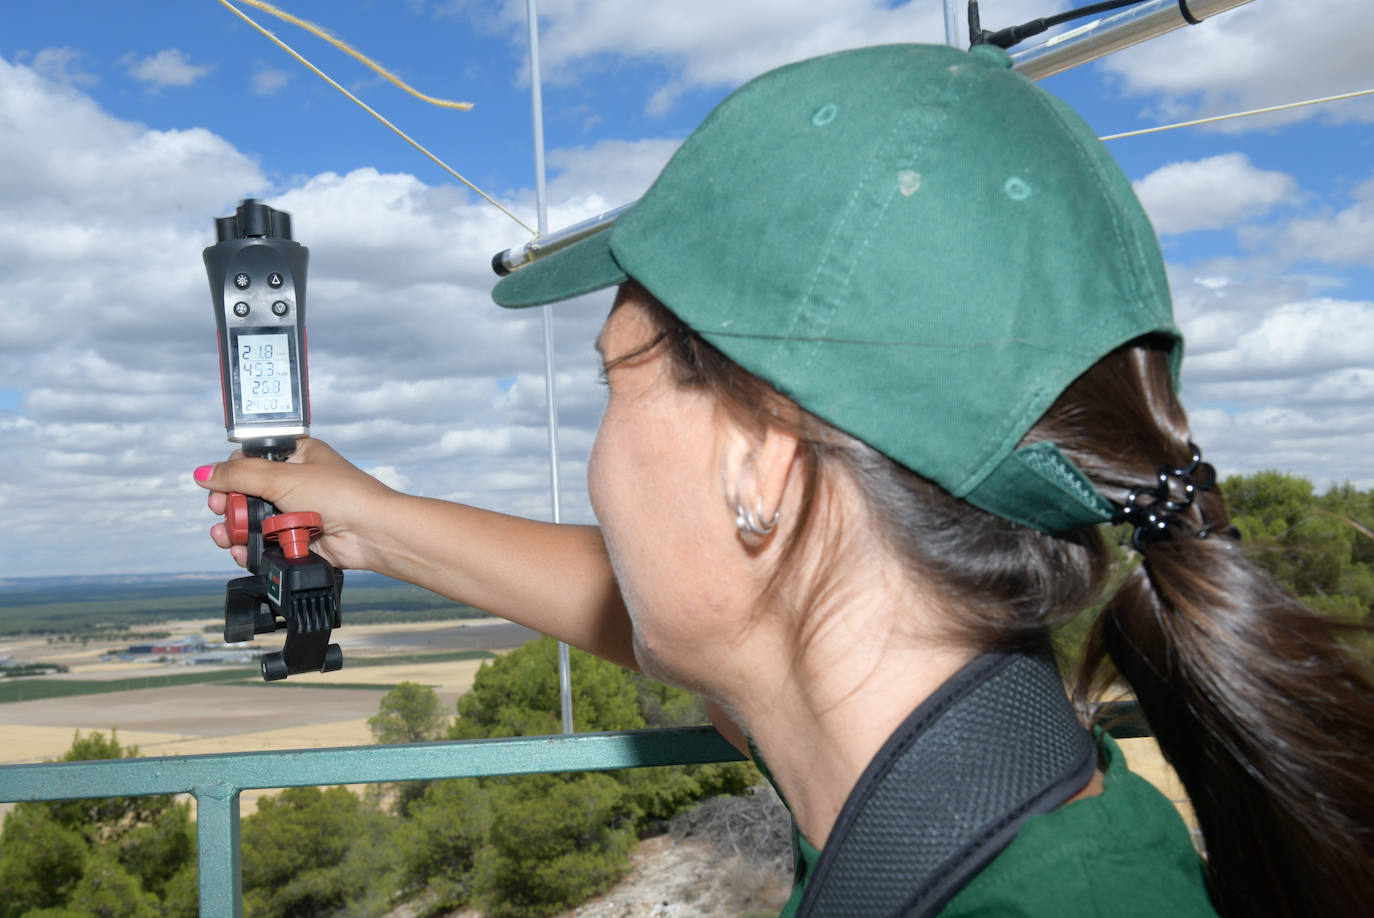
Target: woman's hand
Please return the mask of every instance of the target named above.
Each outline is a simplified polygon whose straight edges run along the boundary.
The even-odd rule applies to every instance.
[[[312,511],[320,513],[324,529],[312,542],[311,548],[339,568],[373,569],[375,561],[368,536],[373,522],[383,518],[386,502],[398,494],[340,456],[322,440],[300,439],[292,456],[285,463],[245,457],[240,450],[226,461],[196,469],[196,482],[211,491],[207,503],[212,512],[224,515],[228,492],[237,492],[271,501],[281,512]],[[246,566],[247,547],[230,545],[226,523],[220,522],[211,527],[211,537],[219,547],[228,549],[239,566]]]
[[[227,461],[196,469],[195,480],[210,492],[208,503],[211,511],[223,515],[230,491],[268,499],[283,512],[314,511],[321,514],[323,530],[310,546],[337,567],[377,571],[530,627],[629,668],[636,668],[631,627],[600,531],[594,527],[542,523],[450,502],[397,493],[346,461],[321,440],[302,439],[288,462],[272,462],[236,454]],[[210,528],[214,543],[230,550],[237,563],[246,565],[246,547],[231,546],[224,522]]]

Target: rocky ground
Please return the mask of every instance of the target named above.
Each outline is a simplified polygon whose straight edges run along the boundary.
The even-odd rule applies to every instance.
[[[777,916],[790,891],[790,874],[740,855],[723,856],[714,843],[700,838],[676,838],[665,835],[645,840],[634,852],[629,872],[615,888],[566,914],[566,918],[737,918],[742,915]]]
[[[790,891],[790,871],[779,871],[775,865],[758,863],[737,855],[725,857],[711,841],[695,838],[678,839],[668,834],[644,840],[631,855],[629,871],[614,888],[554,918],[774,918],[780,911]],[[471,908],[450,913],[444,918],[481,918],[481,913]],[[389,918],[411,918],[415,913],[412,905],[393,912]]]
[[[631,854],[627,874],[611,889],[554,918],[775,918],[787,900],[791,886],[791,821],[771,788],[764,787],[749,797],[718,797],[674,819],[665,833],[643,840]],[[481,918],[481,912],[464,908],[444,918]],[[392,913],[388,918],[414,918],[412,904]]]

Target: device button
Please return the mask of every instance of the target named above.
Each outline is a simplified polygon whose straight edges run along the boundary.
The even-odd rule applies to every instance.
[[[322,532],[322,519],[319,513],[311,511],[298,511],[270,516],[262,521],[261,531],[264,538],[276,540],[287,558],[299,559],[308,556],[310,538]]]
[[[273,314],[279,317],[285,316],[289,310],[288,303],[278,300],[273,302],[271,307]]]
[[[269,286],[275,289],[281,287],[283,283],[283,278],[281,274],[277,272],[273,272],[268,275],[268,282]]]
[[[234,281],[235,286],[239,289],[247,289],[251,284],[251,278],[249,274],[242,272],[235,274]]]
[[[235,316],[242,318],[247,316],[250,311],[250,307],[248,303],[241,301],[234,303],[233,310]]]

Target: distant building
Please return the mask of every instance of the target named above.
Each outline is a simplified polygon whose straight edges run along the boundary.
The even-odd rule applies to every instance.
[[[183,665],[208,665],[241,664],[257,662],[263,651],[259,649],[251,650],[216,650],[192,655],[178,661]]]
[[[201,634],[193,634],[182,638],[149,645],[149,652],[153,654],[172,654],[197,653],[205,650],[206,642]],[[130,652],[137,652],[132,646]]]
[[[130,645],[125,651],[105,654],[103,659],[124,662],[175,662],[187,665],[251,663],[257,661],[263,651],[249,642],[230,644],[207,642],[200,634],[192,634],[183,638],[155,643]]]

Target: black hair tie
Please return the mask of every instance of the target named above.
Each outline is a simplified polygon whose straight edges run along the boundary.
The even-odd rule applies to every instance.
[[[1189,440],[1190,462],[1186,467],[1158,466],[1155,485],[1137,487],[1130,491],[1124,504],[1119,506],[1113,518],[1114,523],[1126,522],[1133,524],[1132,547],[1143,553],[1145,543],[1165,539],[1171,530],[1185,529],[1184,516],[1191,508],[1198,492],[1210,490],[1216,483],[1215,469],[1202,461],[1200,449]],[[1218,531],[1214,524],[1207,524],[1197,531],[1196,536],[1204,539],[1215,532],[1239,536],[1233,526]]]

